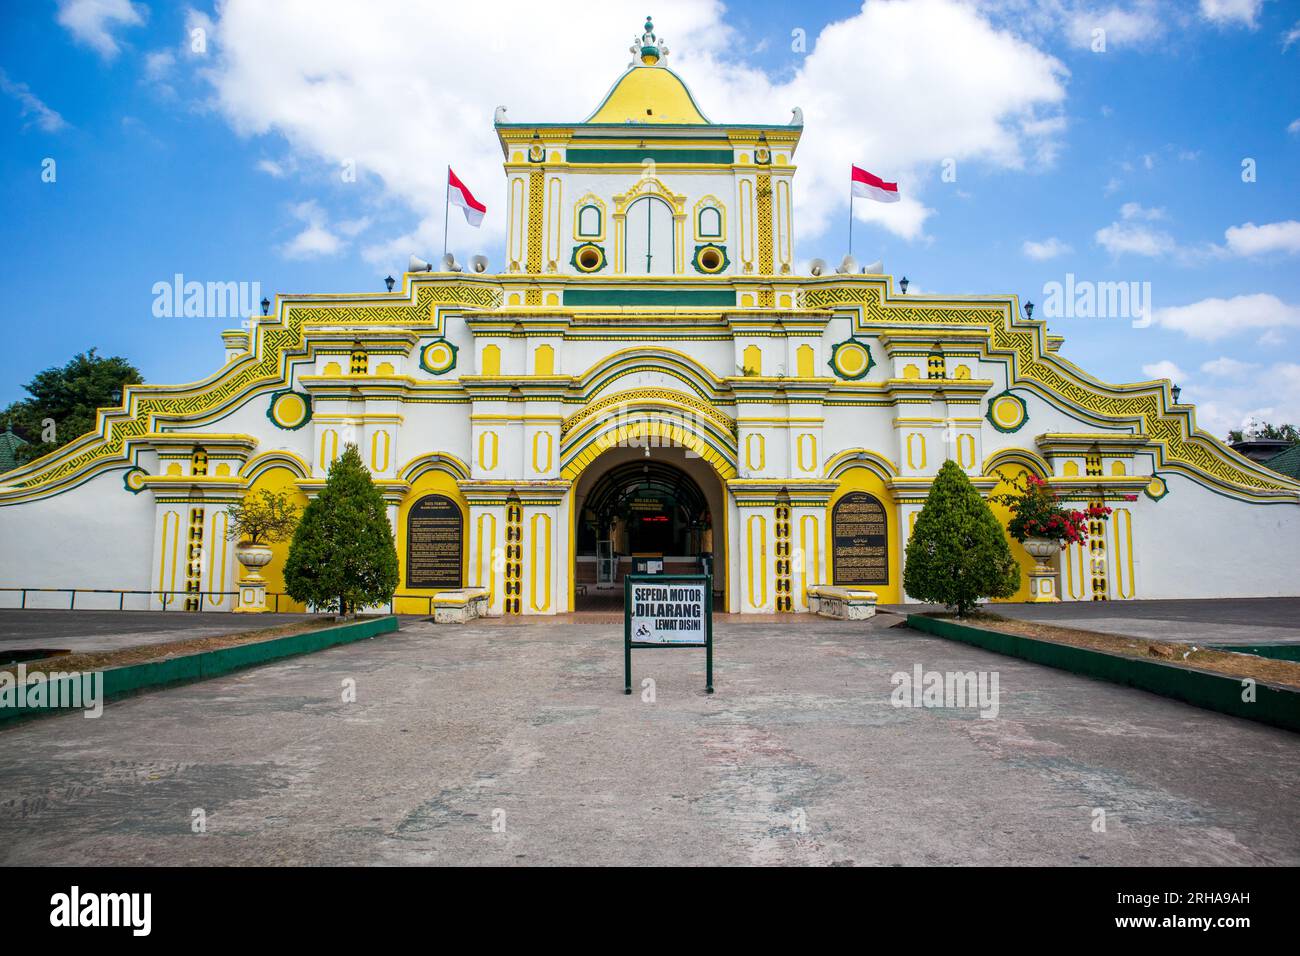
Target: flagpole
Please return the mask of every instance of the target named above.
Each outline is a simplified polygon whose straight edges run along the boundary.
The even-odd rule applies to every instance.
[[[848,231],[848,254],[852,256],[853,236],[853,187],[852,166],[851,164],[850,183],[850,193]]]
[[[449,198],[450,168],[448,163],[447,170],[447,174],[444,186],[444,259],[447,253]]]

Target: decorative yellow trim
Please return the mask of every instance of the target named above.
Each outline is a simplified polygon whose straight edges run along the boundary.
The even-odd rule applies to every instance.
[[[593,192],[587,192],[574,205],[573,235],[575,242],[602,242],[606,239],[607,223],[607,206],[604,200]],[[588,234],[581,231],[581,213],[584,208],[590,206],[596,208],[599,214],[599,230],[595,233]]]
[[[498,437],[496,432],[488,430],[480,433],[479,440],[479,467],[485,471],[493,471],[498,465]]]
[[[750,608],[760,610],[766,605],[767,591],[767,578],[766,519],[761,515],[751,515],[747,522],[747,585]],[[755,527],[757,523],[759,545],[756,561],[755,544]],[[759,595],[756,598],[756,580]]]
[[[428,470],[437,470],[445,472],[458,480],[470,480],[471,470],[468,464],[456,456],[443,452],[435,452],[419,456],[406,463],[399,472],[398,478],[403,481],[413,483]]]
[[[801,433],[796,440],[798,467],[804,472],[810,474],[815,472],[818,466],[817,451],[817,436],[813,433]],[[805,458],[805,447],[808,451]]]
[[[793,237],[791,182],[789,176],[782,176],[777,179],[775,187],[776,210],[775,215],[775,223],[777,231],[776,254],[780,264],[779,273],[785,275],[790,273],[793,263],[792,247]]]
[[[439,310],[444,305],[489,309],[500,307],[501,290],[496,278],[459,276],[419,284],[405,301],[389,294],[304,297],[277,301],[273,315],[254,321],[255,344],[248,353],[229,362],[213,376],[191,385],[127,385],[121,406],[97,413],[95,431],[32,463],[5,475],[6,484],[0,492],[0,502],[10,503],[55,492],[100,467],[130,462],[130,444],[176,420],[191,426],[212,420],[239,402],[286,387],[290,362],[306,356],[305,340],[308,327],[353,328],[359,326],[404,327],[440,325]]]
[[[582,440],[578,447],[565,449],[563,441],[561,451],[561,479],[574,480],[588,464],[606,450],[613,447],[625,447],[634,442],[640,443],[651,438],[693,450],[725,480],[736,476],[734,461],[708,441],[705,434],[696,433],[694,422],[670,417],[662,421],[656,411],[638,411],[620,419],[626,423],[629,417],[634,420],[621,425],[618,420],[600,423],[593,432],[582,436]]]
[[[801,607],[808,608],[807,587],[810,581],[815,584],[822,583],[822,563],[820,530],[817,516],[812,514],[804,514],[799,519],[800,537],[800,549],[802,556],[802,574],[800,578],[799,600]]]
[[[542,476],[552,469],[553,460],[554,440],[551,431],[537,431],[533,437],[532,462],[534,471]],[[543,438],[544,440],[545,457],[542,461]]]
[[[160,542],[159,592],[175,591],[175,583],[180,521],[180,514],[174,510],[168,510],[163,513],[162,520]],[[168,582],[166,571],[168,565],[167,544],[169,532],[172,536],[171,557],[171,578]],[[160,592],[160,598],[167,597]]]
[[[771,276],[773,269],[773,237],[771,176],[767,173],[760,173],[757,178],[757,216],[758,238],[759,273],[765,276]],[[769,289],[759,291],[759,307],[770,308],[775,304],[771,301],[773,292]]]
[[[546,239],[546,254],[547,272],[553,273],[558,271],[561,257],[562,189],[562,179],[553,175],[548,181],[546,211],[547,222]]]
[[[963,299],[895,297],[882,280],[828,277],[805,282],[804,307],[812,309],[856,307],[855,327],[866,329],[972,326],[987,336],[987,357],[1009,360],[1011,387],[1027,387],[1059,407],[1080,412],[1102,427],[1129,427],[1147,435],[1158,452],[1158,468],[1180,471],[1195,480],[1244,498],[1269,501],[1300,501],[1300,485],[1238,456],[1212,436],[1195,428],[1193,406],[1173,406],[1166,380],[1113,386],[1096,380],[1045,346],[1044,322],[1021,320],[1017,297],[992,297]]]
[[[530,605],[536,613],[545,613],[550,609],[551,603],[552,550],[551,541],[551,518],[547,512],[538,512],[532,515],[531,526],[530,595]],[[544,567],[543,587],[539,590],[537,583],[537,574],[539,567]],[[543,561],[538,561],[539,539],[544,541]],[[539,531],[539,525],[543,521],[545,526],[544,530]],[[542,602],[537,601],[539,593],[543,598]]]
[[[331,463],[338,457],[338,433],[336,429],[329,428],[321,430],[320,447],[320,452],[318,460],[321,472],[327,472]],[[330,450],[327,455],[327,444]]]
[[[377,474],[387,471],[390,457],[390,439],[388,431],[380,429],[372,433],[371,462],[372,470]],[[379,455],[379,449],[382,438],[382,461]]]
[[[710,194],[704,196],[694,204],[692,208],[693,234],[695,242],[700,243],[710,242],[720,244],[725,244],[727,238],[726,207],[717,197]],[[716,234],[705,234],[700,228],[700,215],[706,209],[716,209],[718,213],[720,231]]]
[[[1129,508],[1116,508],[1111,519],[1115,542],[1114,549],[1115,559],[1114,563],[1116,573],[1115,580],[1117,596],[1123,599],[1133,599],[1136,592],[1135,585],[1134,562],[1132,539],[1132,516]]]
[[[982,475],[992,476],[999,467],[1013,464],[1022,465],[1034,472],[1037,477],[1045,478],[1053,474],[1053,470],[1046,460],[1034,452],[1021,448],[1003,448],[993,452],[985,458],[980,470]]]
[[[210,606],[219,606],[225,601],[224,595],[213,593],[224,591],[226,578],[229,516],[223,508],[212,513],[209,537],[207,600]]]
[[[905,439],[908,467],[914,470],[924,470],[927,466],[927,444],[924,434],[919,432],[910,432]],[[915,452],[914,439],[919,441],[919,463]]]
[[[823,470],[825,478],[831,479],[840,477],[845,470],[855,467],[864,467],[870,470],[883,480],[900,477],[901,473],[897,465],[885,456],[866,448],[851,448],[838,453],[826,462]]]
[[[809,345],[801,345],[796,350],[797,377],[802,378],[810,378],[815,377],[815,350]]]
[[[529,174],[528,193],[528,244],[526,256],[526,272],[534,275],[542,272],[542,247],[543,231],[545,174],[542,169],[535,169]],[[540,290],[528,289],[525,294],[525,302],[529,305],[540,305]]]
[[[749,178],[743,178],[739,185],[740,200],[739,207],[739,236],[742,271],[746,276],[754,272],[754,181]]]
[[[483,512],[478,517],[476,534],[475,587],[487,587],[491,596],[495,589],[496,516],[491,513]],[[489,529],[486,534],[487,548],[484,550],[485,526]],[[489,597],[489,607],[493,606],[493,599]],[[485,566],[487,581],[484,585]]]
[[[512,176],[510,180],[509,201],[510,208],[509,265],[509,272],[519,272],[525,260],[526,226],[526,213],[527,207],[525,178],[521,176]]]
[[[554,376],[555,350],[551,345],[541,344],[534,351],[534,365],[533,374],[537,376]]]
[[[745,449],[746,468],[762,471],[765,467],[765,436],[760,433],[750,433],[746,435]],[[757,454],[754,453],[757,447]]]
[[[964,469],[971,469],[975,467],[976,451],[976,444],[974,436],[969,433],[959,433],[956,437],[956,454],[958,463]]]

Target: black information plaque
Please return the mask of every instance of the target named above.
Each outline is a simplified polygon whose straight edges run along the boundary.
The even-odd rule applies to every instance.
[[[462,586],[463,548],[463,526],[461,510],[454,501],[443,495],[431,494],[421,498],[410,509],[407,522],[406,575],[406,587],[415,589],[434,588],[458,588]]]
[[[838,501],[832,512],[834,585],[884,585],[889,583],[888,524],[885,509],[876,498],[866,492],[851,492]]]

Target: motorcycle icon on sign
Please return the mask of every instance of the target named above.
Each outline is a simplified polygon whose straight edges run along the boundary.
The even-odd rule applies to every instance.
[[[636,637],[640,638],[649,636],[651,632],[647,626],[643,623],[638,626],[636,633]]]

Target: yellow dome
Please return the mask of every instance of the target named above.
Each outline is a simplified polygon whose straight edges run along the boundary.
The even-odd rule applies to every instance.
[[[682,80],[668,68],[660,65],[638,65],[632,67],[618,80],[597,109],[585,122],[600,124],[710,124],[696,105],[690,91]]]

